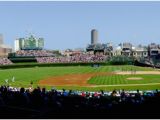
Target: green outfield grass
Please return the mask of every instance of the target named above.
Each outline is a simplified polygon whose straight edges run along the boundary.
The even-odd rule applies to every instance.
[[[29,86],[31,81],[33,81],[33,83],[34,87],[38,87],[37,86],[38,81],[52,76],[58,76],[68,74],[87,73],[99,72],[103,72],[122,71],[128,71],[132,70],[143,71],[155,70],[151,68],[139,67],[126,65],[124,66],[102,66],[98,68],[94,68],[89,66],[76,66],[70,67],[72,66],[62,67],[39,67],[29,68],[9,69],[3,70],[2,68],[0,71],[0,84],[2,85],[6,85],[5,79],[8,79],[9,81],[9,85],[19,87],[27,87]],[[135,84],[154,83],[160,83],[160,75],[136,75],[136,77],[141,77],[144,79],[142,80],[137,80],[133,81],[126,80],[127,77],[130,77],[130,75],[114,75],[112,76],[99,76],[91,78],[88,82],[91,84],[104,85],[110,85],[129,84]],[[131,90],[136,89],[144,89],[148,90],[153,89],[160,88],[160,85],[146,85],[148,86],[143,85],[139,86],[133,86],[108,86],[106,87],[102,86],[93,88],[79,87],[56,87],[60,89],[63,88],[69,89],[86,90],[101,90],[101,89],[105,90],[122,89],[122,88]],[[15,82],[11,82],[13,81],[11,80],[14,75],[15,79]],[[45,86],[48,88],[51,88],[49,87]]]
[[[124,84],[122,85],[127,84],[143,84],[156,83],[160,83],[160,75],[113,75],[109,76],[97,76],[92,78],[87,82],[91,84],[104,85],[120,85]],[[129,77],[143,78],[140,80],[129,80],[126,78],[131,78]]]

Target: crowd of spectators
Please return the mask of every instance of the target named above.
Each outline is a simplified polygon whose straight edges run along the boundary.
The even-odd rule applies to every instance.
[[[28,56],[26,57],[34,57],[47,56],[53,56],[53,53],[51,51],[45,50],[18,50],[20,51],[16,51],[16,56],[24,57]]]
[[[64,90],[66,89],[61,90],[57,90],[54,88],[50,90],[43,88],[38,87],[34,89],[30,88],[31,89],[19,88],[15,88],[7,86],[0,86],[0,109],[1,117],[8,118],[10,117],[15,118],[149,118],[160,117],[158,109],[160,108],[160,93],[158,90],[152,91],[138,91],[140,90],[134,91],[114,90],[111,92],[99,91],[101,92],[86,92],[82,91]]]
[[[13,63],[7,58],[0,58],[0,65],[9,65]]]
[[[104,62],[106,60],[106,56],[104,55],[95,55],[83,54],[79,54],[81,55],[68,56],[54,57],[38,57],[36,58],[38,63],[78,63],[83,62],[85,63],[90,62]]]

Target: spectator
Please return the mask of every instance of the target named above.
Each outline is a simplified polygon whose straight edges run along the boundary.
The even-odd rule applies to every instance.
[[[106,117],[111,116],[114,118],[118,116],[121,117],[127,115],[131,115],[129,116],[135,117],[135,115],[143,115],[152,116],[159,115],[159,112],[157,112],[156,108],[159,108],[160,104],[159,100],[160,96],[155,96],[157,97],[151,96],[147,97],[146,91],[141,94],[139,90],[138,89],[136,93],[130,92],[128,92],[128,96],[126,96],[126,91],[122,90],[122,92],[118,92],[117,90],[113,90],[111,95],[106,95],[104,91],[99,93],[97,92],[89,92],[79,91],[80,94],[75,94],[73,93],[78,93],[71,90],[68,92],[66,89],[60,90],[53,89],[47,92],[45,88],[36,87],[33,91],[29,91],[28,89],[22,88],[18,89],[13,87],[7,86],[1,86],[0,89],[0,105],[1,115],[4,115],[3,114],[1,109],[5,110],[2,106],[7,108],[10,112],[4,113],[7,115],[11,113],[16,111],[13,111],[11,106],[22,108],[24,108],[20,110],[29,109],[27,108],[36,110],[41,111],[39,117],[40,118],[44,116],[49,117],[61,117],[67,115],[73,115],[72,117],[75,115],[79,115],[80,117],[87,114],[92,116],[98,116],[100,119],[102,115]],[[33,111],[31,114],[32,117],[36,115]],[[118,100],[121,98],[126,98],[122,101]],[[138,98],[144,97],[144,101]],[[158,89],[157,91],[155,94],[159,93]],[[20,114],[16,114],[16,116],[20,116]],[[145,111],[149,109],[149,112]],[[139,101],[137,105],[137,100]],[[152,107],[151,111],[150,107]],[[90,94],[93,93],[93,95]]]
[[[45,50],[18,50],[20,51],[16,51],[16,56],[22,56],[20,57],[25,56],[32,57],[30,56],[35,57],[39,57],[50,56],[54,56],[54,55],[51,51],[47,50],[49,51]]]
[[[0,58],[0,65],[8,65],[13,64],[8,58]]]
[[[83,63],[90,62],[104,62],[106,60],[106,56],[102,55],[93,55],[85,54],[81,54],[79,55],[72,56],[66,57],[68,56],[62,57],[36,57],[38,63],[79,63],[83,62],[81,63],[85,62]]]

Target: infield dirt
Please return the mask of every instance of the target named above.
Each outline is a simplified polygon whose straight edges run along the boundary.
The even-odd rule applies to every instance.
[[[87,83],[88,80],[92,77],[105,75],[106,76],[112,75],[115,73],[109,72],[103,72],[105,73],[100,72],[98,73],[93,73],[77,74],[71,74],[59,76],[51,77],[44,80],[41,80],[39,83],[39,85],[55,86],[92,86],[92,85]]]
[[[102,76],[117,75],[117,74],[122,75],[127,75],[131,74],[129,75],[134,74],[130,71],[123,71],[121,72],[101,72],[93,73],[77,74],[69,74],[60,76],[50,77],[46,79],[42,80],[39,81],[39,85],[44,86],[83,86],[88,87],[95,86],[95,85],[89,84],[86,82],[91,78],[97,76]],[[135,74],[160,74],[160,71],[137,71],[135,72],[133,73]],[[100,86],[98,85],[96,85],[96,86]]]

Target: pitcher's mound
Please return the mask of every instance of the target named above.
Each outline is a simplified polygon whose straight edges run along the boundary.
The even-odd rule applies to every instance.
[[[131,77],[127,78],[127,80],[142,80],[144,78],[138,77]]]

